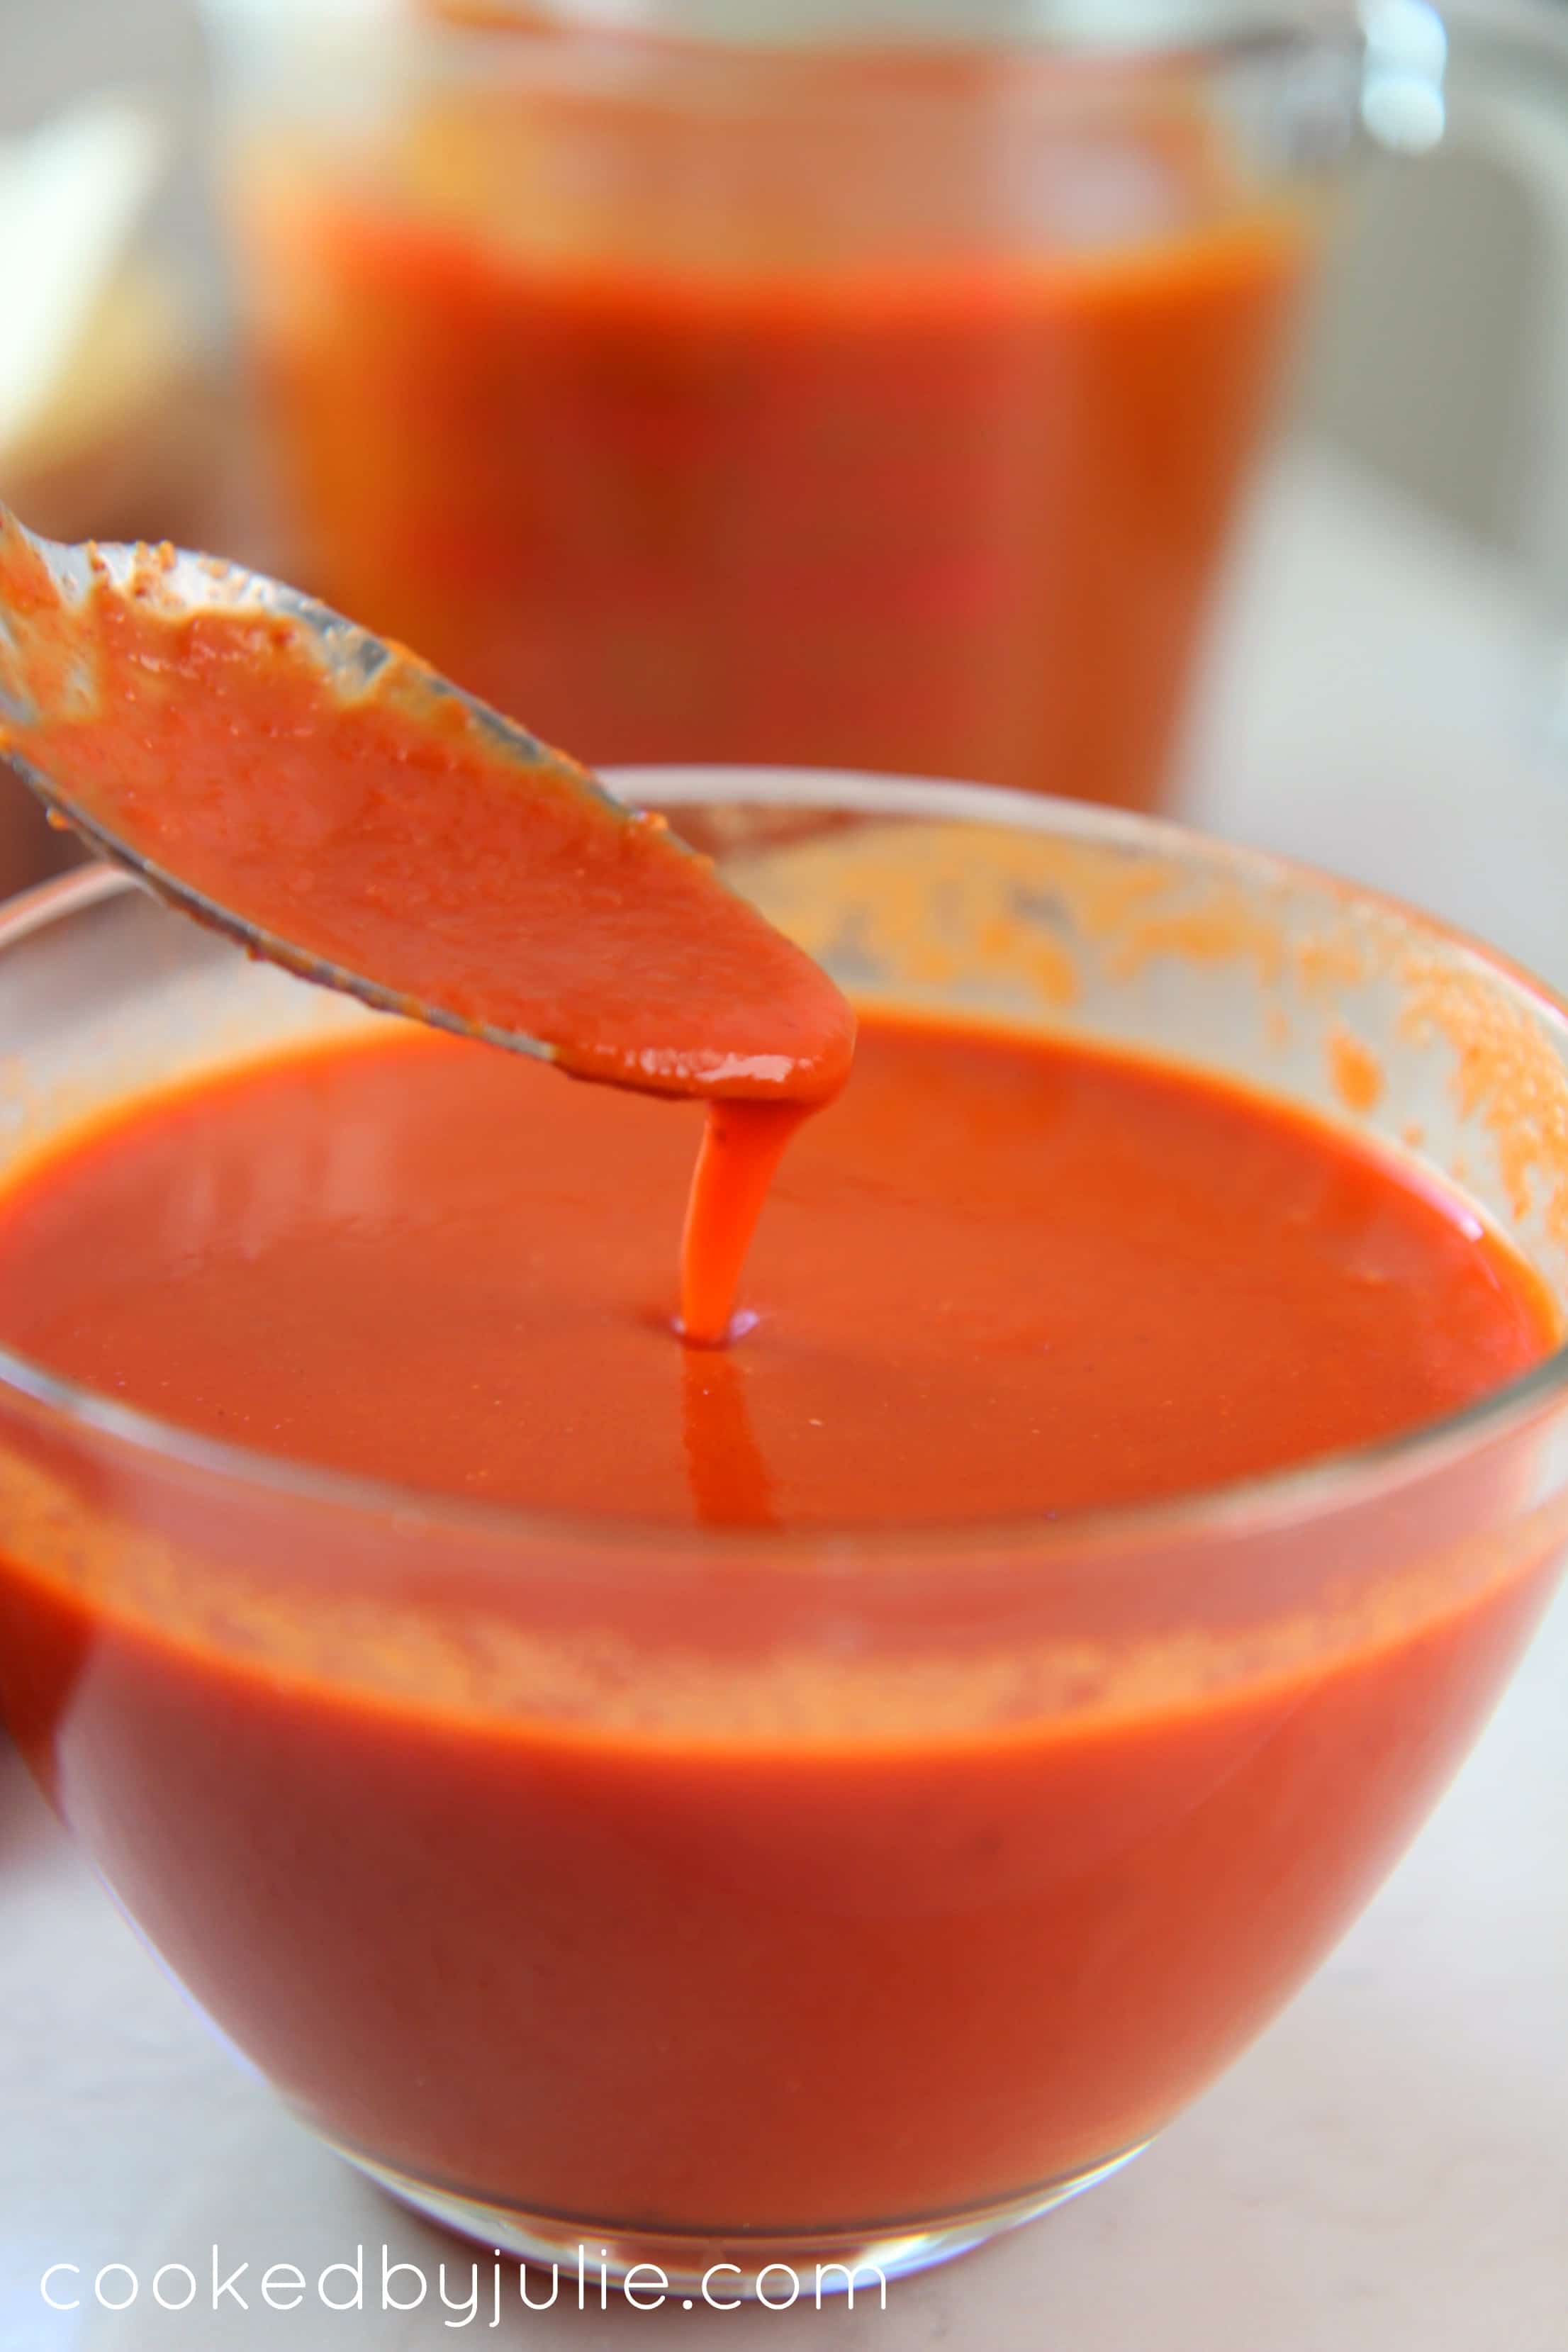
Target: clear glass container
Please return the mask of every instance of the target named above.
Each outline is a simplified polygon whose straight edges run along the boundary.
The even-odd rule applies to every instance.
[[[272,563],[591,761],[799,763],[972,779],[1146,808],[1160,801],[1226,532],[1264,433],[1331,189],[1357,131],[1361,37],[1340,7],[1047,9],[991,5],[505,5],[505,0],[213,1],[221,131],[242,320],[274,474]]]
[[[165,1425],[0,1352],[0,1706],[37,1773],[133,1919],[220,2027],[322,2137],[401,2198],[491,2246],[544,2260],[658,2263],[674,2287],[753,2285],[766,2263],[918,2268],[1045,2210],[1121,2165],[1241,2051],[1336,1940],[1413,1833],[1487,1713],[1545,1601],[1568,1525],[1568,1356],[1560,1351],[1513,1387],[1414,1435],[1218,1493],[1043,1523],[744,1535],[525,1515],[355,1480]],[[1520,1249],[1568,1311],[1568,1017],[1534,982],[1425,918],[1301,868],[1136,818],[1000,792],[845,778],[689,772],[635,781],[863,1001],[998,1018],[1195,1063],[1327,1118],[1457,1188]],[[0,917],[0,1176],[141,1091],[361,1028],[377,1016],[263,967],[96,870],[52,885]]]

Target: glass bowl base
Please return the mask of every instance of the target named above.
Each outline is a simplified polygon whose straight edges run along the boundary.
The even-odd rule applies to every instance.
[[[644,2308],[656,2308],[662,2272],[668,2299],[691,2309],[700,2300],[720,2309],[749,2298],[776,2308],[836,2300],[878,2300],[881,2284],[952,2259],[1050,2210],[1115,2174],[1142,2151],[1145,2140],[1086,2170],[1042,2183],[1011,2200],[909,2223],[837,2231],[683,2232],[610,2224],[519,2210],[420,2180],[334,2142],[335,2151],[395,2200],[480,2246],[548,2274],[541,2287],[529,2286],[532,2308],[540,2308],[554,2273],[555,2300],[603,2306],[637,2272],[629,2298]]]

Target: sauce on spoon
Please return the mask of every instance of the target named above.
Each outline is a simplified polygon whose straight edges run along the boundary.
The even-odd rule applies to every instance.
[[[0,742],[98,845],[132,853],[149,880],[175,882],[186,910],[239,919],[257,950],[392,1007],[459,1032],[541,1054],[571,1076],[710,1104],[682,1243],[681,1327],[688,1339],[713,1345],[728,1335],[741,1267],[776,1162],[799,1119],[839,1091],[853,1056],[854,1014],[829,978],[649,814],[621,806],[584,770],[456,691],[416,657],[394,646],[368,674],[334,666],[331,638],[300,616],[223,602],[197,610],[170,583],[170,556],[143,552],[122,579],[100,562],[84,594],[63,601],[39,549],[16,530],[0,533],[0,598],[25,685]]]

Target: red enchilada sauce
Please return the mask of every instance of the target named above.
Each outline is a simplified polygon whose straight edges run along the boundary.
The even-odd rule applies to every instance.
[[[1187,1074],[1002,1035],[868,1018],[851,1085],[786,1159],[747,1281],[755,1327],[719,1355],[673,1345],[667,1255],[701,1111],[552,1076],[470,1043],[401,1035],[252,1068],[132,1110],[41,1165],[0,1203],[0,1339],[113,1397],[218,1438],[443,1493],[653,1528],[604,1604],[634,1613],[632,1680],[583,1709],[526,1664],[562,1602],[534,1566],[508,1582],[457,1550],[408,1599],[376,1530],[283,1512],[258,1612],[234,1600],[233,1564],[267,1551],[267,1504],[195,1491],[144,1505],[198,1565],[37,1568],[19,1538],[0,1583],[0,1685],[14,1729],[153,1939],[242,2047],[339,2143],[422,2180],[536,2212],[697,2232],[937,2215],[1019,2194],[1135,2145],[1245,2043],[1339,1934],[1452,1768],[1544,1594],[1541,1564],[1503,1554],[1470,1582],[1337,1628],[1312,1558],[1298,1646],[1204,1683],[1191,1645],[1225,1646],[1249,1598],[1195,1561],[1171,1572],[1182,1639],[1170,1665],[1073,1688],[1058,1709],[948,1719],[890,1650],[856,1715],[804,1688],[755,1717],[635,1662],[669,1653],[658,1526],[786,1530],[1044,1517],[1236,1478],[1447,1413],[1541,1357],[1552,1322],[1532,1278],[1460,1210],[1333,1134]],[[696,1625],[747,1689],[816,1586],[752,1556],[716,1564]],[[1392,1508],[1374,1542],[1437,1549],[1491,1519],[1507,1461]],[[1114,1580],[1089,1612],[1113,1653],[1128,1597]]]
[[[1048,1519],[1234,1479],[1408,1429],[1453,1411],[1539,1360],[1554,1331],[1540,1286],[1463,1209],[1335,1135],[1193,1076],[992,1033],[868,1020],[852,1085],[798,1136],[758,1235],[741,1343],[721,1353],[676,1347],[667,1252],[705,1116],[686,1294],[715,1326],[780,1133],[843,1083],[853,1024],[827,982],[654,829],[573,797],[503,789],[461,709],[432,743],[385,693],[329,713],[286,625],[170,617],[100,600],[96,699],[77,720],[11,739],[163,865],[312,950],[444,998],[462,1018],[539,1033],[609,1085],[568,1087],[531,1061],[426,1032],[324,1048],[132,1108],[26,1173],[0,1201],[0,1341],[120,1403],[267,1454],[396,1482],[395,1509],[308,1504],[56,1430],[5,1449],[0,1696],[11,1728],[137,1920],[231,2035],[331,2137],[384,2167],[494,2205],[689,2233],[911,2221],[1035,2192],[1138,2143],[1248,2039],[1354,1913],[1462,1748],[1544,1595],[1544,1565],[1489,1536],[1522,1460],[1503,1447],[1407,1496],[1336,1551],[1332,1601],[1315,1560],[1273,1561],[1264,1585],[1306,1595],[1283,1644],[1238,1629],[1258,1600],[1197,1557],[1163,1588],[1175,1629],[1150,1663],[1120,1572],[1091,1597],[1084,1660],[1049,1700],[975,1705],[964,1677],[995,1579],[942,1579],[950,1639],[910,1678],[896,1607],[864,1656],[843,1625],[879,1624],[879,1564],[780,1553],[780,1537]],[[493,1555],[475,1531],[430,1538],[423,1494],[521,1506],[541,1527]],[[1477,1532],[1479,1563],[1390,1599],[1381,1544],[1419,1566]],[[1037,1541],[1020,1623],[1074,1604]],[[729,1536],[702,1571],[668,1555],[694,1527]],[[754,1126],[752,1160],[726,1160],[731,1121]]]

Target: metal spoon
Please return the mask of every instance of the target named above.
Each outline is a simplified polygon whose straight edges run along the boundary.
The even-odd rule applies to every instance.
[[[809,1103],[837,1091],[852,1051],[853,1020],[829,980],[661,825],[614,798],[593,775],[436,673],[426,664],[288,586],[235,564],[167,548],[59,545],[34,535],[0,506],[0,747],[54,814],[170,904],[262,957],[375,1007],[555,1062],[577,1074],[658,1092]],[[384,709],[413,746],[460,743],[472,786],[515,832],[515,853],[500,882],[472,859],[468,879],[444,843],[461,839],[465,804],[459,789],[430,860],[439,904],[422,919],[415,902],[400,934],[369,911],[356,929],[351,794],[334,818],[352,852],[338,908],[295,894],[286,853],[249,846],[250,861],[208,857],[207,887],[127,829],[133,796],[121,795],[83,761],[83,723],[102,709],[100,684],[114,609],[125,629],[217,614],[278,624],[291,662],[308,661],[312,721],[318,676],[323,757],[331,763],[335,714]],[[171,695],[157,683],[155,660],[125,702],[109,747],[126,740],[143,761],[142,805],[157,804],[145,773],[180,773],[182,719],[200,706],[201,680]],[[470,913],[473,938],[502,941],[507,986],[489,991],[478,963],[456,984],[420,950],[439,929],[460,961]],[[524,821],[547,802],[563,817],[563,837],[584,851],[549,868]],[[178,843],[200,873],[208,845],[182,805]],[[374,946],[367,967],[343,960],[342,939]],[[378,899],[367,885],[364,909],[386,907],[384,878]],[[266,627],[256,633],[258,665],[268,650]],[[518,924],[501,885],[518,888]],[[596,975],[614,975],[613,1008]]]

